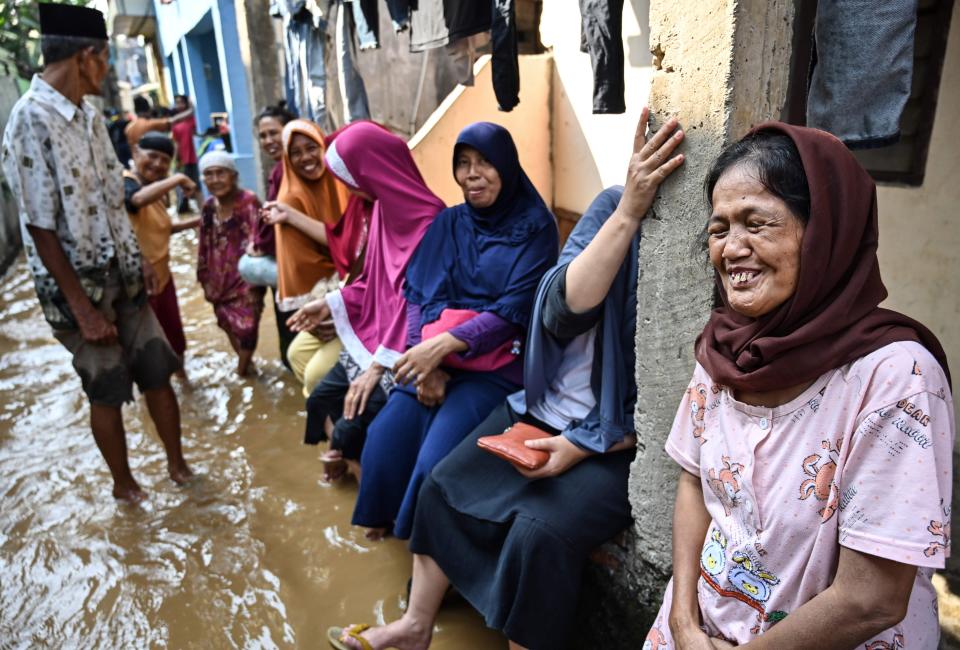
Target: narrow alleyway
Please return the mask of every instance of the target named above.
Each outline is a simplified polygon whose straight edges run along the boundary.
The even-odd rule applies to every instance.
[[[303,399],[278,360],[272,310],[265,312],[256,378],[242,381],[233,376],[234,358],[194,278],[195,233],[173,237],[173,266],[189,345],[187,355],[188,385],[174,382],[181,400],[187,458],[202,478],[186,489],[178,489],[166,477],[163,451],[153,432],[145,430],[146,407],[139,403],[125,409],[131,465],[150,497],[143,507],[120,505],[110,497],[110,479],[87,426],[88,408],[67,352],[51,337],[38,306],[30,277],[22,256],[0,283],[0,475],[5,477],[0,494],[0,646],[7,648],[48,647],[109,648],[325,648],[328,625],[389,620],[399,616],[410,567],[409,553],[397,539],[372,544],[349,525],[356,484],[329,486],[321,482],[317,448],[302,445]],[[435,636],[434,648],[499,648],[507,645],[461,600],[443,610]]]

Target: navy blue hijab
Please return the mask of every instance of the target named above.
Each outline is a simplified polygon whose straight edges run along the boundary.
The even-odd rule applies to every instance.
[[[443,210],[430,226],[409,263],[406,273],[405,295],[408,301],[421,306],[421,321],[424,325],[436,320],[444,309],[467,309],[479,312],[490,311],[524,328],[528,325],[536,288],[545,271],[554,265],[558,256],[559,238],[555,219],[520,165],[516,147],[509,132],[501,126],[479,121],[467,127],[459,134],[454,151],[454,166],[459,147],[468,146],[480,152],[497,170],[502,184],[500,194],[491,206],[479,210],[465,203]]]

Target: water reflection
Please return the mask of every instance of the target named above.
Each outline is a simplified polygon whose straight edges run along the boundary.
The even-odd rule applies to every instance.
[[[89,432],[86,402],[66,351],[52,339],[39,311],[27,269],[21,259],[0,282],[0,544],[0,647],[246,648],[326,647],[327,625],[391,620],[400,615],[410,556],[401,542],[371,543],[349,525],[356,485],[323,485],[316,449],[302,445],[303,402],[285,370],[275,359],[276,337],[270,310],[263,323],[257,377],[245,380],[233,376],[234,359],[193,276],[194,235],[174,237],[173,264],[188,341],[186,383],[175,384],[182,406],[185,454],[200,478],[188,488],[177,488],[166,478],[165,457],[142,402],[124,409],[132,470],[151,498],[139,508],[115,503],[110,496],[110,478]],[[503,648],[502,636],[485,629],[477,615],[462,602],[442,611],[435,637],[435,648]]]

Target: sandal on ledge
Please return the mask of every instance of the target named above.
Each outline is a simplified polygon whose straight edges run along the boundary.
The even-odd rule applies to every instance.
[[[354,624],[344,628],[335,626],[328,628],[327,633],[328,640],[332,646],[338,650],[356,650],[353,646],[348,645],[340,638],[345,635],[357,642],[362,650],[374,650],[368,640],[359,635],[371,627],[366,624]]]

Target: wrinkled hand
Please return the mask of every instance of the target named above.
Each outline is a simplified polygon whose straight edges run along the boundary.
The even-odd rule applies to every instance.
[[[253,241],[248,241],[247,245],[245,250],[246,254],[252,257],[259,257],[264,255],[263,252],[258,249]]]
[[[582,449],[563,436],[557,435],[552,437],[533,440],[529,440],[524,443],[527,448],[545,451],[551,455],[545,465],[535,470],[529,470],[517,467],[518,471],[529,479],[537,479],[556,476],[562,474],[593,453]]]
[[[385,369],[375,362],[351,383],[344,400],[344,409],[343,416],[347,421],[363,414],[370,396],[377,387]]]
[[[450,375],[441,369],[437,368],[428,374],[426,378],[421,382],[417,384],[417,399],[424,405],[431,408],[442,404],[445,398],[446,385],[450,378]]]
[[[142,261],[142,267],[144,283],[148,296],[155,296],[159,294],[161,290],[159,277],[157,275],[153,265],[144,258]]]
[[[684,137],[683,131],[678,128],[679,124],[676,118],[670,118],[647,142],[646,133],[649,117],[649,108],[644,107],[635,134],[633,152],[628,167],[627,176],[624,186],[624,192],[617,209],[626,216],[639,220],[643,219],[650,208],[660,185],[684,160],[683,153],[669,158]]]
[[[287,326],[294,332],[310,331],[325,341],[332,339],[335,335],[329,307],[324,299],[318,299],[307,303],[293,314],[287,321]],[[333,327],[333,335],[328,338],[324,338],[330,331]]]
[[[179,185],[185,198],[192,198],[197,192],[197,185],[189,177],[182,173],[179,173]]]
[[[708,636],[703,630],[696,626],[692,625],[685,625],[681,626],[671,624],[670,629],[674,641],[675,647],[679,650],[717,650],[721,648],[734,647],[726,642],[719,639],[714,639]],[[718,645],[721,643],[726,645]]]
[[[446,332],[437,336],[421,342],[407,351],[398,359],[393,368],[396,380],[399,384],[406,384],[412,381],[419,385],[434,370],[439,366],[445,356],[453,352],[461,351],[466,349],[466,344],[450,334]]]
[[[286,204],[275,201],[269,201],[264,204],[260,212],[261,216],[266,223],[273,225],[287,223],[291,220],[293,212],[292,208]]]
[[[112,323],[100,312],[90,304],[89,308],[74,313],[81,335],[86,342],[99,345],[112,344],[118,340],[118,332],[116,326]]]

